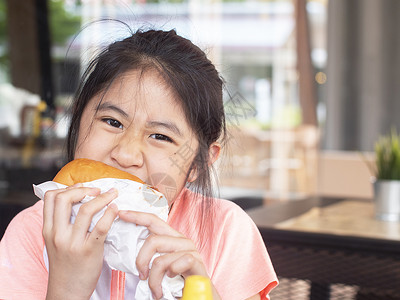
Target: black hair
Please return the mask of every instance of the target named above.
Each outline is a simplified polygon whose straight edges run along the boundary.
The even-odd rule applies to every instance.
[[[117,77],[131,70],[140,70],[153,69],[157,70],[176,95],[182,106],[187,120],[198,140],[199,146],[191,168],[197,172],[197,179],[190,184],[189,188],[195,191],[202,199],[202,219],[200,231],[212,223],[212,202],[213,194],[212,173],[213,169],[209,162],[209,147],[215,142],[223,140],[225,136],[225,117],[223,103],[223,81],[215,67],[203,51],[189,40],[180,36],[173,30],[168,31],[156,30],[139,30],[125,39],[112,43],[90,62],[84,73],[73,104],[71,122],[67,138],[67,155],[69,161],[74,159],[82,113],[89,102],[93,97],[106,90]]]

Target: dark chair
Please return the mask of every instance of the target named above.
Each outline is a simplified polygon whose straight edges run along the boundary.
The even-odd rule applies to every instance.
[[[2,238],[7,227],[11,220],[21,211],[26,208],[26,206],[21,204],[4,203],[0,203],[0,239]]]

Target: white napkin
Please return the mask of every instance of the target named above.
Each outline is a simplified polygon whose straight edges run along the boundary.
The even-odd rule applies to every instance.
[[[137,225],[123,221],[117,217],[111,227],[105,240],[104,253],[104,259],[110,268],[139,276],[136,266],[136,258],[138,253],[149,233],[147,227]],[[88,187],[95,187],[100,188],[102,193],[106,192],[113,187],[118,190],[118,197],[112,202],[117,205],[119,210],[129,210],[145,212],[155,214],[166,222],[168,215],[168,204],[166,198],[159,192],[144,184],[125,179],[104,178],[82,184]],[[184,284],[183,279],[179,276],[172,278],[165,275],[162,282],[163,298],[161,299],[172,300],[181,297]],[[42,199],[47,191],[66,187],[66,186],[52,181],[48,181],[38,185],[33,185],[34,189],[35,195]],[[147,281],[140,280],[136,288],[135,299],[152,299],[152,295]],[[93,199],[93,197],[86,196],[80,203],[75,204],[72,208],[71,223],[74,223],[76,217],[80,207],[84,203]],[[93,217],[89,230],[92,231],[94,227],[103,215],[106,208],[105,208]],[[152,260],[156,257],[162,254],[156,254]]]

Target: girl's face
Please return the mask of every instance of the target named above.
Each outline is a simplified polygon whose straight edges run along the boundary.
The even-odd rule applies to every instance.
[[[195,171],[188,173],[198,149],[198,141],[195,134],[187,122],[182,107],[172,91],[156,71],[148,71],[143,73],[139,71],[131,71],[116,79],[106,92],[92,98],[85,109],[81,120],[75,158],[85,158],[97,160],[137,176],[163,193],[171,204],[188,181],[193,181],[195,177]]]

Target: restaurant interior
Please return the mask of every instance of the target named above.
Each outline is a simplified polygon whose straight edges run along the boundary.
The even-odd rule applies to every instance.
[[[69,106],[79,85],[79,78],[90,57],[111,41],[123,38],[128,32],[119,20],[134,29],[143,28],[175,29],[205,50],[225,81],[224,101],[228,135],[223,143],[222,154],[215,167],[215,191],[219,197],[233,201],[244,209],[259,228],[280,282],[279,286],[271,292],[270,299],[400,299],[400,179],[379,176],[378,145],[385,138],[397,139],[397,173],[400,178],[400,149],[398,134],[400,130],[400,41],[400,0],[91,0],[0,0],[0,239],[14,215],[40,200],[33,194],[32,185],[51,180],[66,162],[65,145],[69,121]],[[381,180],[398,184],[389,191],[378,185]],[[389,204],[380,203],[387,194],[394,196]]]

